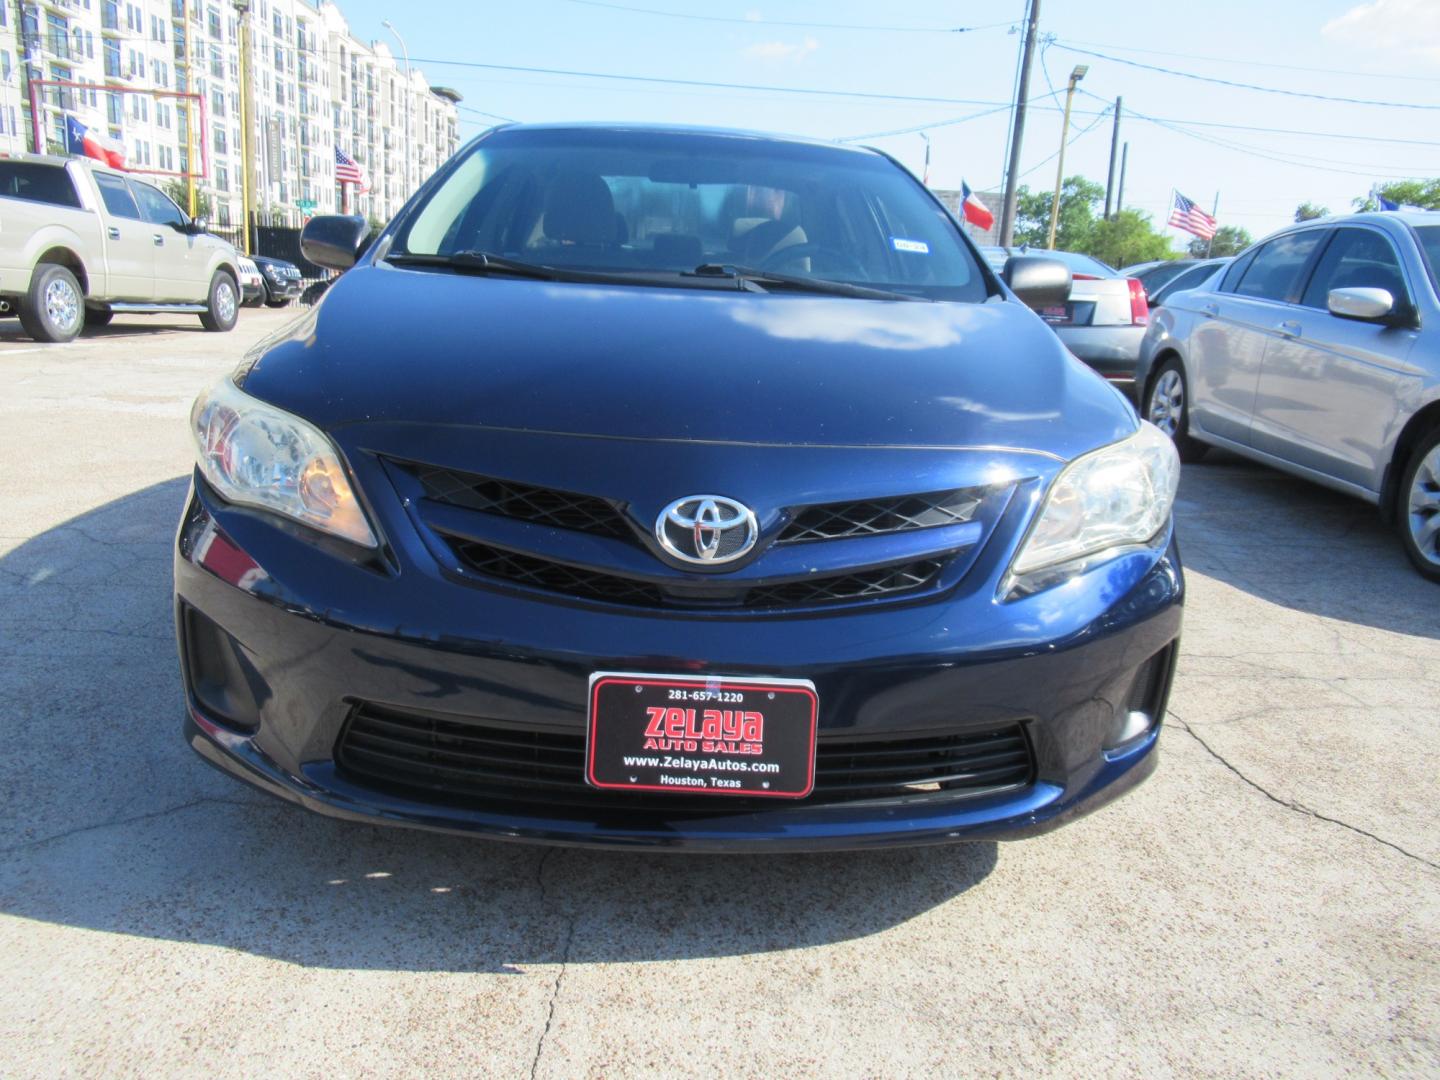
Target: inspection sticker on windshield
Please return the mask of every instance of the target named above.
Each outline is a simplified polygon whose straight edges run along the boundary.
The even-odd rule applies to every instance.
[[[801,798],[813,790],[818,703],[813,684],[807,681],[613,673],[591,675],[585,775],[588,783],[598,788],[697,795],[732,795]]]
[[[928,243],[923,241],[896,237],[890,238],[894,251],[923,254],[929,254],[930,250]]]

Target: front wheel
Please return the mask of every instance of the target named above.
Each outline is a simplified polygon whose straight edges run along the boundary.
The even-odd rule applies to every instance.
[[[223,271],[217,271],[212,280],[206,312],[200,316],[202,324],[207,331],[216,332],[227,332],[235,326],[238,317],[239,295],[235,280],[228,274]]]
[[[1171,358],[1162,365],[1150,385],[1145,401],[1143,416],[1173,441],[1181,461],[1187,463],[1199,461],[1208,451],[1209,447],[1189,436],[1189,406],[1188,385],[1183,368],[1177,359]]]
[[[1407,464],[1400,487],[1397,523],[1403,547],[1416,569],[1429,580],[1440,582],[1440,428],[1435,428],[1420,442]]]
[[[36,267],[28,293],[20,305],[19,316],[23,329],[36,341],[58,343],[72,341],[84,326],[84,309],[83,292],[74,274],[64,266],[57,264],[41,264]]]

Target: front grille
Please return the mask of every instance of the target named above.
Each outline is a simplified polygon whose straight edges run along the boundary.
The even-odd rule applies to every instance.
[[[765,608],[814,606],[883,597],[922,589],[934,582],[943,565],[943,559],[935,558],[864,571],[809,577],[795,582],[747,587],[720,580],[700,593],[677,586],[673,593],[661,586],[634,579],[573,566],[499,548],[451,535],[444,535],[447,542],[466,568],[486,577],[590,600],[644,607],[716,607]]]
[[[800,509],[778,538],[779,543],[846,538],[884,534],[963,523],[971,520],[988,492],[982,488],[859,501],[817,505]]]
[[[748,808],[781,809],[773,799],[698,799],[681,795],[647,796],[593,789],[583,781],[584,735],[506,727],[491,722],[416,714],[365,704],[354,708],[334,749],[337,768],[352,781],[432,802],[561,804],[600,807],[662,807],[666,810],[723,813]],[[817,749],[815,789],[801,804],[831,804],[881,800],[975,796],[1029,785],[1035,776],[1033,756],[1022,726],[1013,722],[961,733],[871,740],[821,740]]]
[[[415,465],[407,468],[421,485],[426,498],[445,504],[540,524],[613,537],[632,538],[634,534],[619,510],[605,499],[431,466]]]

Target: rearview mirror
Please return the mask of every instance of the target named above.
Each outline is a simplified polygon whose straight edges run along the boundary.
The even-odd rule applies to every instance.
[[[198,235],[207,232],[210,224],[208,219],[203,217],[199,217],[190,220],[181,230],[193,235]]]
[[[1327,295],[1327,306],[1330,313],[1342,318],[1365,321],[1383,320],[1395,314],[1395,299],[1388,290],[1380,288],[1355,287],[1330,290]]]
[[[323,215],[312,218],[304,225],[300,240],[301,252],[305,259],[320,266],[342,271],[351,268],[364,251],[369,234],[369,228],[364,218],[357,216],[335,215]]]
[[[1040,256],[1021,255],[1008,257],[1001,275],[1003,280],[1023,303],[1032,308],[1037,308],[1065,304],[1071,292],[1072,278],[1069,268],[1058,260]]]

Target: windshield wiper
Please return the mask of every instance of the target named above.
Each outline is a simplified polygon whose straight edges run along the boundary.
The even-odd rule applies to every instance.
[[[770,271],[726,263],[704,263],[687,272],[685,276],[734,279],[738,284],[759,286],[766,291],[785,289],[829,295],[878,300],[925,301],[924,297],[863,286],[822,278],[774,273]]]
[[[385,256],[386,261],[399,265],[433,266],[450,268],[466,272],[486,274],[491,273],[534,278],[544,280],[558,280],[570,276],[565,271],[552,267],[515,260],[478,250],[464,250],[449,254],[431,254],[392,252]]]

